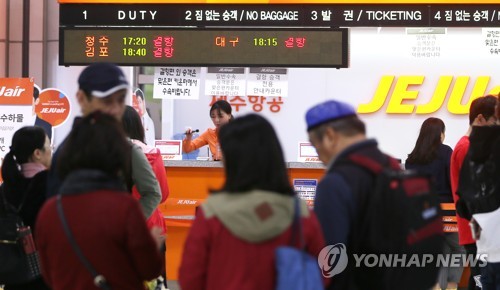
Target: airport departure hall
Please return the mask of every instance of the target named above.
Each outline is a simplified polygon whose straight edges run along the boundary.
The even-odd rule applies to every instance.
[[[500,114],[500,0],[205,0],[0,0],[0,165],[2,169],[0,195],[0,290],[19,289],[372,289],[500,289],[500,232],[490,231],[500,222],[500,193],[495,181],[475,177],[482,169],[498,173],[495,155]],[[380,170],[352,170],[342,160],[358,165],[360,157],[346,154],[367,143],[396,164],[390,168],[409,180],[400,190],[404,195],[420,173],[430,184],[414,194],[422,197],[404,211],[389,209],[387,198],[381,207],[369,207],[378,197],[365,197],[380,190],[378,175],[392,163],[383,163]],[[383,250],[372,239],[376,217],[393,215],[386,227],[391,235],[408,225],[407,217],[425,206],[419,217],[422,231],[412,229],[405,239],[423,247],[420,238],[429,242],[425,250],[414,250],[415,260],[408,261],[393,246],[390,236],[382,238]],[[277,247],[293,240],[297,233],[300,254],[308,253],[309,265],[301,264],[290,286],[279,288],[286,276],[280,272]],[[472,209],[464,191],[466,186],[475,187],[473,197],[487,195],[487,210]],[[23,276],[18,261],[29,257],[30,279]],[[308,266],[313,268],[318,285],[304,278]],[[274,195],[283,179],[286,190]],[[115,191],[130,193],[122,196],[107,195]],[[432,227],[421,226],[434,218]],[[68,226],[74,237],[66,239]]]

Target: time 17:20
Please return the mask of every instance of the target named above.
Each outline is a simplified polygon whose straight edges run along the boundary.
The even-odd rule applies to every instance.
[[[278,44],[277,38],[269,38],[257,37],[253,39],[254,43],[254,46],[258,46],[262,47],[269,46],[277,46]]]
[[[147,44],[147,40],[146,37],[123,37],[123,44],[127,46],[142,46]]]

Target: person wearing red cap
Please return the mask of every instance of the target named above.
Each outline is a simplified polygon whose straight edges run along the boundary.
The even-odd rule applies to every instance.
[[[86,116],[96,111],[100,111],[112,116],[121,122],[125,109],[125,100],[129,87],[128,82],[122,70],[116,64],[101,62],[89,65],[82,71],[78,79],[79,89],[77,92],[76,97],[81,109],[82,115]],[[131,172],[125,176],[125,181],[130,191],[134,184],[141,196],[139,202],[146,217],[150,217],[160,202],[162,197],[159,184],[147,159],[141,149],[138,146],[132,145],[131,155]],[[58,194],[61,183],[56,165],[50,169],[47,185],[47,195],[50,197]],[[53,159],[53,163],[57,165],[59,149],[54,154]],[[74,125],[79,123],[79,118],[74,120]],[[64,147],[64,140],[63,142],[60,147]]]

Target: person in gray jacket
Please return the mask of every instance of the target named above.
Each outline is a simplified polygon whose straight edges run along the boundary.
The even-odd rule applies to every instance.
[[[125,108],[125,99],[129,85],[121,69],[116,65],[109,63],[93,63],[85,68],[80,75],[78,79],[79,89],[76,95],[83,117],[93,112],[100,111],[110,115],[121,121]],[[159,184],[145,155],[139,147],[131,144],[132,148],[131,153],[131,172],[124,177],[124,181],[129,189],[135,184],[140,195],[139,203],[147,219],[157,207],[161,200],[161,194]],[[47,197],[58,195],[61,182],[57,168],[58,166],[53,166],[49,173],[47,183]],[[53,154],[53,163],[64,162],[64,160],[58,160],[59,149]],[[79,118],[75,118],[74,124],[79,123]],[[59,148],[64,147],[64,140]]]

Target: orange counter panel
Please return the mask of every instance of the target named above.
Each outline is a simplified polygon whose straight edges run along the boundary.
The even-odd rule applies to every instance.
[[[224,179],[224,175],[223,168],[219,167],[166,167],[166,171],[170,193],[169,197],[166,202],[159,207],[164,216],[167,227],[166,251],[167,276],[169,280],[177,280],[178,276],[178,269],[181,260],[184,243],[191,224],[195,213],[195,209],[207,196],[211,189],[218,189],[223,185]]]

